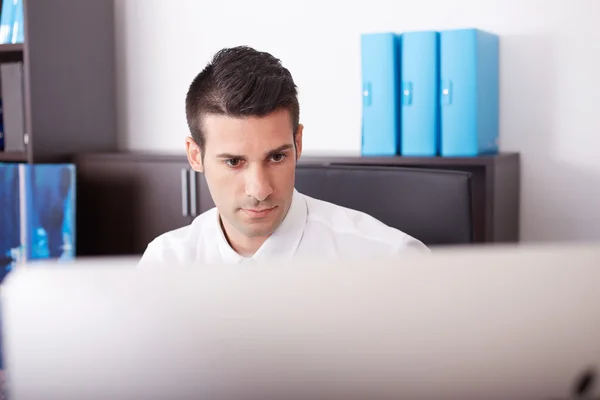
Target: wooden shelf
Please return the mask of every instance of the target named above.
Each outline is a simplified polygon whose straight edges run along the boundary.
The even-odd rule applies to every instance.
[[[0,151],[0,162],[27,162],[28,160],[27,153],[25,152],[6,152]]]

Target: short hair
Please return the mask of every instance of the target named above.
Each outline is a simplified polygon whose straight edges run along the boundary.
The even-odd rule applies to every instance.
[[[204,158],[206,140],[202,124],[203,116],[207,114],[227,115],[236,117],[251,116],[263,117],[278,109],[287,109],[290,114],[294,139],[297,133],[299,122],[299,105],[296,86],[289,70],[284,67],[279,59],[266,52],[259,51],[247,46],[239,46],[220,50],[199,74],[193,79],[186,96],[186,117],[191,136],[199,147]]]

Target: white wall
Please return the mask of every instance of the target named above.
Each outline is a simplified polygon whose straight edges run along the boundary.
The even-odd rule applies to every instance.
[[[375,0],[351,2],[342,0],[298,1],[254,0],[203,1],[197,0],[115,0],[117,17],[119,118],[120,144],[123,150],[183,152],[183,138],[187,135],[184,111],[184,96],[190,81],[203,67],[215,51],[223,47],[244,44],[268,51],[280,58],[291,71],[300,89],[301,118],[305,126],[305,153],[359,153],[361,101],[359,34],[363,32],[477,27],[501,34],[501,58],[500,143],[502,151],[519,151],[522,156],[522,238],[528,241],[587,240],[600,238],[600,22],[600,0]]]

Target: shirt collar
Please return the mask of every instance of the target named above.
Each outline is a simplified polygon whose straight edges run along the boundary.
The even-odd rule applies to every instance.
[[[294,189],[292,200],[289,210],[281,224],[271,235],[252,257],[248,258],[243,257],[233,250],[229,244],[224,234],[220,221],[220,217],[218,211],[216,220],[218,235],[218,246],[223,262],[227,264],[235,264],[252,261],[259,263],[273,262],[275,260],[290,260],[294,255],[299,245],[303,235],[307,217],[307,206],[305,200],[301,194]]]

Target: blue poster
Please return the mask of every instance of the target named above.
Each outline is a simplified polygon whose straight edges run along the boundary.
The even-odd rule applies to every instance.
[[[0,281],[3,280],[7,272],[13,267],[15,262],[20,261],[19,258],[22,253],[20,222],[20,194],[19,170],[17,164],[0,164]]]
[[[30,186],[27,195],[27,225],[28,241],[30,245],[27,249],[27,260],[46,259],[69,259],[73,258],[74,238],[74,190],[75,174],[74,167],[69,165],[48,165],[38,165],[26,169],[27,176],[26,180]]]
[[[34,260],[47,259],[70,260],[75,257],[75,167],[70,164],[0,164],[0,265],[2,269],[0,282],[16,264]]]

